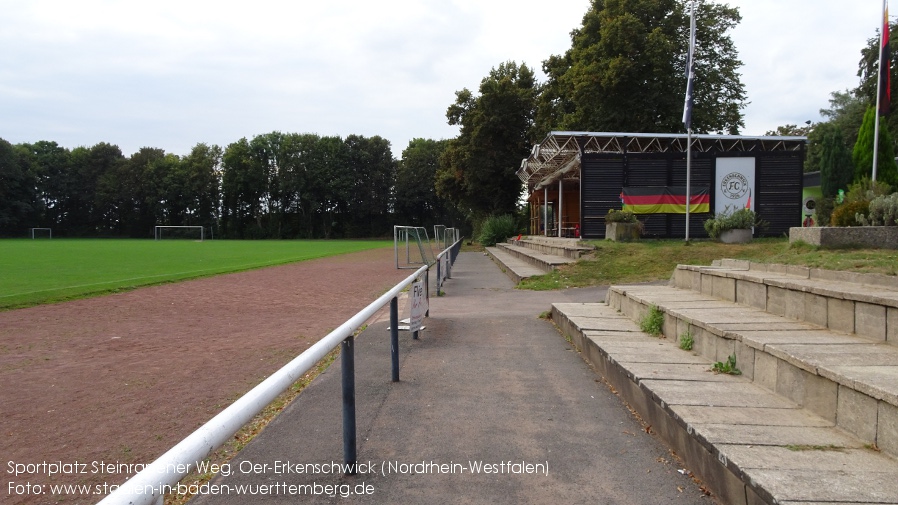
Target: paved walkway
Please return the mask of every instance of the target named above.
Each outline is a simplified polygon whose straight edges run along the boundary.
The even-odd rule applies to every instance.
[[[468,503],[713,504],[680,468],[666,447],[644,429],[550,323],[538,318],[554,302],[595,302],[604,299],[604,291],[596,288],[553,292],[533,292],[514,289],[512,282],[483,253],[461,253],[442,297],[431,297],[431,316],[419,341],[400,333],[401,362],[400,383],[390,382],[389,335],[386,322],[373,323],[355,342],[359,475],[348,477],[331,472],[331,462],[342,462],[340,367],[338,359],[230,463],[232,475],[215,479],[211,484],[229,486],[193,500],[194,504],[283,503],[305,502],[318,503]],[[238,485],[271,485],[256,497],[236,495]],[[309,485],[319,496],[288,496],[289,486]],[[286,473],[283,462],[290,462],[290,469],[307,473]],[[369,491],[343,499],[341,493]]]

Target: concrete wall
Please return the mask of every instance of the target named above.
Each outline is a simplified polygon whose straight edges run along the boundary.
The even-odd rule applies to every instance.
[[[803,241],[809,244],[827,248],[834,248],[850,246],[857,246],[873,248],[879,248],[898,249],[898,227],[870,226],[872,227],[796,227],[790,228],[789,235],[790,242]]]

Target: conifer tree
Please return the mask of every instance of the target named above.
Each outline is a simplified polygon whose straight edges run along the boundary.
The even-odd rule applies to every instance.
[[[858,138],[853,150],[854,174],[854,183],[865,177],[872,178],[872,173],[875,126],[875,107],[870,106],[865,114],[863,123],[858,134]],[[898,164],[896,166],[893,140],[885,121],[881,121],[880,126],[878,148],[877,172],[876,181],[884,182],[894,187],[898,184]]]

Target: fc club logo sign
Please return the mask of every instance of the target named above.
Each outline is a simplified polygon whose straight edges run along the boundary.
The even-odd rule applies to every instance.
[[[720,187],[721,193],[726,197],[733,200],[738,200],[744,197],[747,193],[749,189],[749,183],[746,177],[740,173],[736,172],[731,172],[722,179]]]

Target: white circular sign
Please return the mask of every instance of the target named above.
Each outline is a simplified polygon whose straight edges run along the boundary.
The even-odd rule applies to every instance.
[[[745,176],[738,172],[733,172],[728,174],[722,179],[720,188],[723,195],[728,198],[734,200],[738,200],[745,196],[749,189],[749,183]]]

